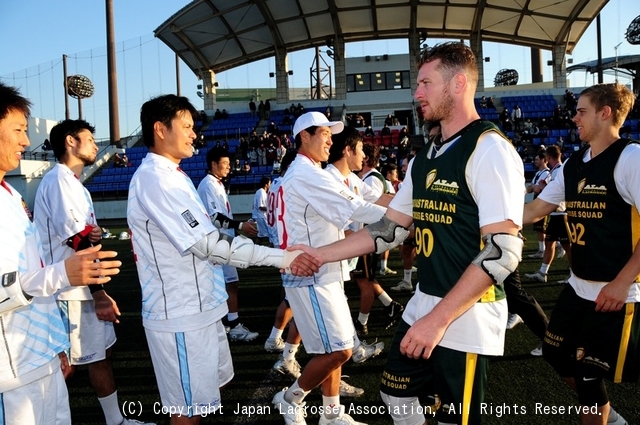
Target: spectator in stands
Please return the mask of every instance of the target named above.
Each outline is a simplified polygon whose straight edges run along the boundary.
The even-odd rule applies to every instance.
[[[257,150],[258,160],[258,164],[259,166],[266,165],[266,148],[262,142]]]
[[[391,134],[391,130],[385,120],[385,123],[382,129],[381,130],[381,135],[389,135]]]
[[[518,104],[516,104],[511,114],[511,118],[513,123],[514,129],[514,130],[518,131],[522,129],[522,126],[524,118],[524,113]]]
[[[265,106],[264,101],[261,100],[258,106],[258,113],[260,121],[264,120],[265,118]]]
[[[276,159],[277,157],[276,147],[274,145],[272,141],[266,149],[266,161],[267,165],[272,165]]]
[[[242,171],[242,166],[240,162],[240,159],[235,159],[233,169],[232,171],[234,175],[239,175]]]
[[[488,104],[487,101],[486,96],[483,95],[481,98],[479,103],[481,108],[486,109]]]
[[[501,113],[499,117],[503,131],[507,132],[512,130],[511,115],[507,107],[505,107]]]
[[[289,114],[294,115],[294,118],[298,118],[296,104],[292,103],[289,108]]]
[[[332,111],[331,107],[332,106],[328,105],[325,110],[325,115],[329,120],[331,119]]]
[[[251,167],[250,163],[246,160],[245,159],[242,169],[242,173],[246,174],[250,174],[251,172]]]
[[[576,144],[580,143],[580,139],[576,129],[575,128],[571,128],[569,131],[568,136],[568,140],[569,144]]]
[[[386,126],[390,126],[393,125],[393,115],[389,113],[385,119],[384,123]]]
[[[296,116],[299,116],[305,113],[305,109],[303,105],[299,102],[296,108]]]
[[[271,108],[270,101],[268,98],[264,104],[264,119],[269,120],[270,118]]]
[[[562,136],[559,136],[555,144],[559,147],[562,152],[564,152],[564,148],[565,144],[564,140]]]
[[[123,167],[125,166],[121,156],[120,157],[119,153],[115,153],[113,157],[113,166],[116,167]]]
[[[258,164],[258,154],[257,149],[253,146],[252,145],[250,149],[248,155],[251,166],[257,166]]]
[[[495,106],[494,101],[492,97],[493,96],[490,96],[487,101],[487,108],[490,109],[496,109]]]
[[[255,118],[257,114],[257,108],[254,100],[253,97],[252,97],[249,103],[249,107],[250,113],[251,118]]]
[[[279,175],[281,170],[281,157],[277,156],[272,165],[272,174],[274,174]]]
[[[375,135],[374,131],[370,125],[369,126],[368,125],[364,131],[364,136],[369,137],[374,137]]]
[[[229,117],[229,115],[227,111],[225,110],[227,109],[223,109],[221,113],[221,118],[225,119]]]
[[[274,122],[275,121],[270,121],[269,125],[267,127],[267,132],[271,134],[274,134],[276,130],[276,126]]]
[[[285,113],[282,120],[282,124],[285,125],[292,125],[293,123],[293,119],[290,113],[285,112]]]
[[[276,153],[278,158],[282,159],[286,153],[287,152],[287,148],[283,142],[280,142],[280,143],[276,149]]]
[[[215,120],[223,118],[222,117],[222,112],[218,109],[217,108],[214,114],[214,118]]]
[[[122,157],[122,167],[127,167],[131,165],[131,164],[125,152]]]
[[[554,110],[553,113],[553,126],[559,129],[562,125],[563,119],[563,113],[561,105],[558,104]]]
[[[575,98],[575,94],[571,91],[567,89],[565,92],[564,98],[565,102],[565,107],[571,111],[574,112],[577,104],[577,99]]]

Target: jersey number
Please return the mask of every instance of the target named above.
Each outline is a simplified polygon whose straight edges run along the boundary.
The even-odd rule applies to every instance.
[[[432,231],[428,229],[416,229],[415,234],[415,241],[417,246],[416,251],[417,255],[421,254],[428,258],[432,252],[434,243]]]
[[[585,241],[582,239],[584,235],[585,229],[583,223],[570,223],[568,226],[568,230],[571,243],[579,245],[585,245]]]

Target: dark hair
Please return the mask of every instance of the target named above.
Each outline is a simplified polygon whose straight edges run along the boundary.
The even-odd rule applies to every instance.
[[[363,138],[359,131],[354,127],[346,126],[342,132],[332,135],[332,145],[330,148],[328,163],[334,163],[343,158],[344,156],[344,150],[348,145],[354,152],[358,142],[363,141]]]
[[[31,102],[24,97],[20,95],[17,89],[11,86],[6,85],[0,81],[0,120],[4,119],[10,111],[15,111],[23,113],[27,118],[30,114]]]
[[[289,149],[282,158],[281,161],[280,175],[283,176],[286,172],[290,165],[294,160],[297,155],[297,150],[291,149]]]
[[[368,166],[372,168],[376,168],[379,164],[380,152],[379,147],[372,143],[368,142],[363,144],[363,151],[366,157],[365,162]]]
[[[301,132],[304,131],[308,132],[311,135],[315,135],[316,129],[317,131],[318,126],[312,126],[302,130],[296,134],[295,138],[296,148],[300,148],[302,143],[301,136]]]
[[[213,162],[217,163],[223,158],[230,158],[229,152],[225,149],[221,147],[213,147],[207,152],[206,159],[207,170],[211,170],[211,163]]]
[[[266,186],[270,181],[271,183],[271,178],[264,176],[260,179],[260,187],[262,188]]]
[[[385,164],[382,168],[381,173],[385,178],[386,179],[388,173],[394,170],[398,170],[398,166],[396,164],[392,163],[387,163],[389,164]]]
[[[55,158],[59,161],[62,159],[66,152],[66,137],[70,136],[77,139],[80,132],[87,130],[94,134],[95,132],[95,127],[90,124],[86,121],[80,119],[76,120],[67,119],[60,122],[53,127],[50,132],[50,140]]]
[[[444,81],[450,81],[453,76],[462,71],[466,72],[470,78],[471,83],[476,87],[479,79],[478,67],[475,56],[471,48],[460,42],[450,42],[440,43],[430,48],[428,47],[422,50],[418,55],[416,62],[418,70],[426,63],[439,59],[441,62],[438,66],[438,70],[442,75]]]
[[[167,128],[171,128],[171,122],[179,113],[184,111],[190,113],[195,123],[199,116],[198,112],[186,97],[170,94],[168,95],[162,95],[151,99],[144,103],[141,108],[140,115],[142,134],[144,145],[150,148],[154,146],[154,125],[157,121],[163,123]]]

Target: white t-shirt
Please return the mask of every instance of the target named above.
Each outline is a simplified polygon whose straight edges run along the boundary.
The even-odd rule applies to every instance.
[[[37,380],[54,372],[58,353],[67,349],[69,345],[68,335],[61,318],[59,310],[52,295],[58,290],[69,286],[64,264],[44,267],[40,241],[36,227],[27,216],[21,195],[12,187],[4,181],[0,187],[0,201],[3,211],[0,223],[0,277],[8,273],[18,272],[19,284],[25,292],[34,297],[31,304],[0,315],[1,319],[2,345],[0,352],[0,394]]]
[[[42,241],[45,263],[49,265],[63,260],[73,255],[76,251],[67,245],[66,241],[74,235],[84,230],[86,226],[96,226],[97,224],[92,200],[88,191],[68,166],[58,163],[43,177],[36,194],[34,208],[34,220]],[[90,291],[86,286],[80,287],[70,287],[56,295],[58,300],[93,300]]]
[[[488,132],[481,136],[465,168],[465,175],[467,184],[479,210],[479,227],[510,220],[520,228],[522,224],[524,191],[524,173],[522,161],[513,147],[495,132]],[[504,348],[504,341],[507,307],[506,300],[489,303],[475,303],[470,309],[455,320],[445,333],[439,345],[459,351],[490,355],[502,355]],[[411,174],[414,160],[410,163],[402,186],[390,203],[390,208],[412,217],[413,185]],[[441,298],[425,294],[417,291],[419,311],[418,316],[421,317],[429,313]],[[442,155],[455,141],[442,146],[436,155]]]
[[[324,170],[307,156],[299,154],[293,162],[282,179],[281,186],[278,193],[281,203],[277,205],[277,222],[279,239],[283,248],[296,244],[304,244],[316,247],[323,246],[344,238],[344,228],[350,220],[372,222],[379,220],[385,212],[384,208],[366,203],[343,183],[338,182],[335,177]],[[346,261],[323,264],[318,273],[311,277],[297,277],[290,275],[283,276],[283,286],[294,287],[348,280],[349,276]]]
[[[623,149],[614,170],[614,179],[616,183],[616,188],[625,202],[635,206],[636,214],[640,209],[640,144],[630,144]],[[544,189],[537,198],[546,202],[557,205],[565,202],[565,188],[564,173],[560,172]],[[595,301],[600,291],[608,282],[597,282],[581,279],[572,274],[568,282],[575,290],[577,295],[586,300]],[[640,283],[632,283],[626,302],[640,302]],[[588,162],[591,158],[591,149],[585,152],[583,161]]]
[[[256,219],[262,218],[266,219],[266,210],[261,210],[260,208],[267,208],[267,193],[264,188],[260,188],[255,192],[254,196],[252,212],[252,218],[258,220]]]
[[[199,329],[221,319],[227,312],[225,282],[221,269],[204,260],[200,260],[189,251],[190,247],[210,233],[217,231],[213,225],[198,194],[189,177],[174,163],[165,157],[152,153],[148,153],[132,177],[129,190],[127,220],[132,233],[132,242],[142,293],[142,308],[143,326],[156,331],[179,332]]]
[[[201,181],[198,186],[197,191],[210,217],[211,217],[218,212],[233,220],[233,215],[224,184],[218,178],[208,173]],[[233,237],[235,236],[235,229],[218,229],[223,233]]]

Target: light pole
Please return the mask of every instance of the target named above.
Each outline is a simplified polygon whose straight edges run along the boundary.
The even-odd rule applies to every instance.
[[[614,47],[615,55],[615,67],[614,71],[615,79],[615,83],[618,83],[618,55],[617,51],[622,42],[620,42]]]

